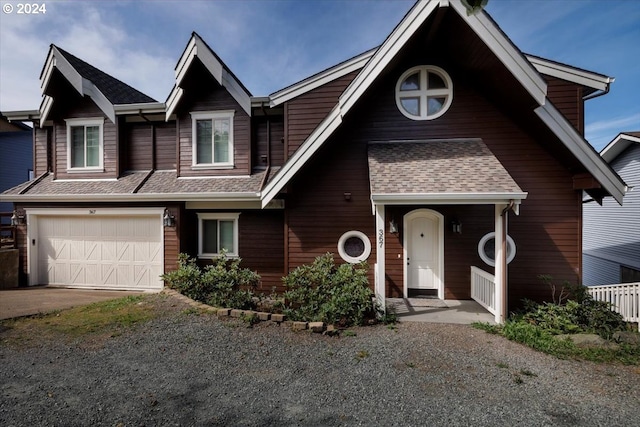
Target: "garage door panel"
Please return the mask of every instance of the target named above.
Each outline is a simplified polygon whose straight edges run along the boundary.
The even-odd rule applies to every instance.
[[[160,278],[163,262],[162,227],[159,215],[143,215],[139,216],[80,216],[72,218],[49,216],[38,216],[38,226],[39,242],[37,252],[38,261],[37,270],[40,283],[84,287],[98,287],[124,289],[157,289],[163,287]]]

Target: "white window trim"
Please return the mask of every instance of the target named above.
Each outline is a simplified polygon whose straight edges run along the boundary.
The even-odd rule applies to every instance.
[[[197,213],[198,219],[198,258],[213,259],[221,256],[221,253],[204,253],[203,250],[203,233],[202,235],[203,228],[202,224],[203,220],[234,220],[233,237],[233,243],[235,251],[226,253],[226,256],[230,258],[236,258],[239,256],[238,239],[239,235],[238,234],[239,229],[238,225],[238,221],[240,213]]]
[[[482,237],[479,242],[478,247],[478,253],[482,260],[488,265],[495,268],[495,259],[491,259],[484,250],[487,241],[491,239],[495,239],[495,232],[489,232]],[[512,262],[516,255],[516,245],[514,241],[511,236],[507,235],[507,264]]]
[[[192,120],[192,169],[229,169],[234,167],[234,120],[235,110],[221,110],[219,111],[193,112],[190,113]],[[198,120],[204,120],[208,119],[213,120],[226,118],[230,119],[229,134],[229,144],[230,162],[199,163],[197,161],[197,128],[196,124]],[[212,142],[212,154],[213,152],[213,139]]]
[[[453,99],[453,83],[448,73],[439,67],[431,65],[422,65],[413,67],[403,73],[397,82],[395,92],[396,104],[400,112],[406,117],[412,120],[433,120],[443,115],[449,108]],[[443,106],[436,114],[428,115],[427,110],[427,100],[429,96],[447,96]],[[400,90],[401,86],[405,79],[419,71],[420,86],[420,90],[404,91]],[[427,72],[431,72],[441,77],[445,82],[447,88],[443,89],[427,89]],[[402,105],[401,100],[408,98],[419,98],[421,115],[414,115],[409,113]]]
[[[104,141],[103,137],[104,129],[104,118],[78,118],[76,119],[66,119],[67,137],[67,172],[71,173],[92,172],[104,172]],[[85,127],[90,126],[99,126],[99,166],[83,167],[72,167],[71,164],[72,149],[71,132],[71,127],[79,127],[81,126]],[[86,129],[85,131],[85,145],[86,143]]]
[[[344,233],[340,238],[337,246],[339,254],[343,260],[351,264],[356,264],[364,261],[368,259],[371,253],[371,244],[369,238],[363,233],[359,231],[355,230],[351,230]],[[356,257],[351,257],[345,250],[344,245],[349,238],[356,237],[363,241],[365,247],[363,252],[360,256]]]

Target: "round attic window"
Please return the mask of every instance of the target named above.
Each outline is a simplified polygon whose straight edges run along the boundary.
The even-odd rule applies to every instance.
[[[448,74],[442,69],[438,67],[429,65],[425,65],[412,68],[403,73],[397,83],[395,93],[397,106],[402,114],[413,120],[431,120],[441,116],[447,111],[451,104],[453,96],[453,86],[452,81]]]
[[[353,230],[345,233],[340,237],[338,244],[338,251],[342,259],[349,263],[354,264],[364,261],[370,256],[371,250],[371,244],[369,239],[363,232]]]
[[[495,267],[495,232],[490,232],[482,237],[478,245],[478,254],[485,263],[490,266]],[[509,236],[507,236],[507,265],[515,258],[516,252],[516,246],[514,240]]]

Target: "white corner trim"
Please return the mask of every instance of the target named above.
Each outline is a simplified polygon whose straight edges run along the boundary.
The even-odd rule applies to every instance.
[[[265,207],[284,187],[290,180],[322,145],[326,140],[338,127],[342,122],[339,106],[335,106],[325,119],[321,123],[310,135],[265,188],[262,192],[262,206]]]
[[[534,111],[549,128],[594,177],[614,198],[620,205],[627,190],[626,184],[615,174],[604,160],[588,143],[550,102],[535,109]]]

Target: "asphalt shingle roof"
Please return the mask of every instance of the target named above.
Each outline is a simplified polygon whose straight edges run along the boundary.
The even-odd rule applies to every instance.
[[[89,64],[60,48],[55,46],[58,51],[62,54],[76,71],[84,78],[91,81],[105,96],[113,105],[124,104],[130,104],[156,102],[154,99],[121,81],[111,76]]]
[[[370,143],[368,149],[369,176],[372,195],[381,194],[433,194],[456,193],[522,193],[521,189],[507,171],[482,140],[478,139],[439,140],[416,142]]]

